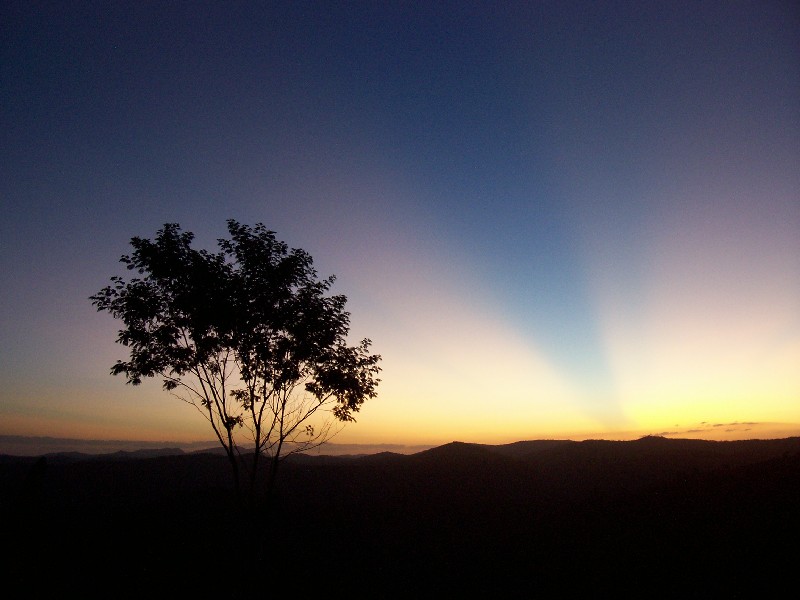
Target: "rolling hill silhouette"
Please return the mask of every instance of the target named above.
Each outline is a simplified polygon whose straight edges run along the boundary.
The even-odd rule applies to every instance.
[[[463,597],[581,593],[669,597],[747,596],[750,589],[762,594],[794,581],[800,530],[800,438],[719,442],[650,437],[628,442],[544,440],[493,446],[455,442],[411,455],[386,453],[358,456],[293,456],[284,462],[270,530],[277,546],[267,562],[281,581],[329,586],[355,597]],[[233,505],[226,459],[211,453],[190,454],[165,448],[160,453],[0,458],[0,507],[5,515],[4,540],[12,558],[6,562],[4,578],[17,586],[53,584],[59,592],[86,592],[88,568],[95,586],[126,581],[126,589],[153,596],[183,593],[194,587],[206,593],[222,581],[226,597],[250,597],[252,577],[240,566],[235,584],[204,569],[246,555],[248,525]]]

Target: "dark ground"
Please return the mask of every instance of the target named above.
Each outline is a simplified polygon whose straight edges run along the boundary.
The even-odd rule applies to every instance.
[[[361,457],[295,457],[283,463],[266,561],[255,562],[250,542],[253,525],[234,508],[226,459],[210,454],[131,458],[121,454],[98,457],[49,456],[42,458],[0,457],[0,505],[3,517],[3,588],[28,597],[73,593],[86,596],[172,597],[189,593],[224,598],[267,596],[360,598],[573,597],[767,598],[796,588],[800,548],[800,438],[738,442],[714,442],[646,438],[633,442],[523,442],[500,447],[454,443],[410,456],[386,454]]]

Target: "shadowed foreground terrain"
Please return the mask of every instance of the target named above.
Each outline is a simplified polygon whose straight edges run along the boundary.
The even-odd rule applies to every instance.
[[[647,437],[633,442],[583,441],[534,441],[500,446],[454,443],[411,455],[385,454],[347,457],[295,456],[283,463],[268,560],[253,572],[248,539],[249,525],[233,507],[226,459],[213,454],[184,454],[178,451],[104,455],[49,455],[39,458],[0,456],[0,499],[3,517],[3,586],[34,597],[48,590],[107,596],[123,592],[158,598],[195,591],[227,598],[273,595],[277,588],[299,597],[497,597],[503,594],[636,597],[764,597],[796,583],[800,526],[800,438],[722,442]]]

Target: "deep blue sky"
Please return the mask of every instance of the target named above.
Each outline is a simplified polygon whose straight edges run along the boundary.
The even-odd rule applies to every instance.
[[[113,343],[116,325],[86,300],[120,270],[117,260],[133,235],[151,237],[164,222],[178,222],[207,247],[225,233],[225,219],[264,223],[291,245],[311,251],[322,275],[337,274],[337,291],[350,297],[354,335],[371,337],[385,361],[381,395],[346,432],[347,441],[436,442],[458,438],[486,442],[585,432],[652,431],[736,422],[800,422],[800,69],[800,11],[796,2],[558,2],[4,2],[0,11],[0,191],[4,208],[0,234],[1,433],[158,439],[204,437],[204,424],[155,387],[132,390],[107,372],[122,350]]]

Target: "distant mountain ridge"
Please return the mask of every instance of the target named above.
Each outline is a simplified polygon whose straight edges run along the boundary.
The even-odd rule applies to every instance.
[[[35,457],[46,455],[61,454],[86,455],[104,455],[118,452],[137,453],[142,457],[149,451],[157,454],[165,450],[169,452],[179,450],[185,453],[219,453],[224,452],[216,440],[193,442],[160,441],[100,440],[96,439],[90,440],[41,436],[0,435],[0,455]],[[377,444],[342,444],[329,442],[320,448],[314,450],[309,454],[329,454],[333,455],[350,454],[370,454],[388,451],[400,454],[409,454],[430,448],[431,445]]]
[[[664,594],[652,597],[702,597],[724,585],[729,597],[742,597],[743,584],[754,583],[761,592],[765,582],[793,582],[800,517],[800,437],[725,442],[646,437],[630,441],[532,440],[499,445],[453,442],[407,455],[386,451],[363,455],[293,455],[282,466],[276,504],[275,534],[281,545],[275,566],[292,581],[335,580],[342,575],[340,560],[307,561],[308,540],[323,540],[327,557],[359,556],[352,597],[373,597],[377,588],[420,583],[419,597],[426,597],[428,581],[443,582],[442,597],[540,596],[546,587],[559,592],[578,582],[594,594],[601,589],[618,598],[620,589],[634,590],[639,598],[642,582],[655,581]],[[149,591],[178,572],[196,569],[197,556],[211,556],[243,530],[232,503],[230,470],[226,458],[215,452],[186,453],[182,448],[166,448],[103,454],[58,453],[37,457],[0,456],[0,505],[14,529],[9,538],[27,544],[28,552],[14,552],[18,572],[41,577],[40,567],[27,559],[47,540],[47,553],[60,559],[48,562],[46,575],[63,586],[77,581],[89,560],[114,581],[150,577],[138,583]]]
[[[618,472],[638,470],[645,466],[655,470],[702,469],[744,465],[785,455],[800,454],[800,437],[766,440],[715,441],[688,439],[673,439],[656,436],[646,436],[636,440],[624,441],[594,440],[535,440],[493,445],[456,441],[411,453],[402,453],[389,451],[327,454],[323,451],[293,454],[287,458],[292,462],[310,464],[376,464],[387,463],[432,464],[457,468],[506,464],[535,466],[542,469],[570,470],[588,468],[601,468]],[[97,454],[73,453],[52,453],[44,456],[59,460],[78,460],[95,459],[130,460],[183,455],[220,455],[224,453],[220,446],[186,452],[179,448],[160,448]]]
[[[724,467],[737,467],[786,456],[800,456],[800,437],[766,440],[715,441],[688,439],[673,439],[656,436],[646,436],[637,440],[625,441],[591,440],[576,441],[566,440],[544,440],[524,441],[500,445],[489,445],[459,442],[453,442],[405,457],[408,462],[454,468],[488,467],[517,468],[523,465],[538,472],[539,476],[571,477],[578,479],[590,473],[602,473],[604,477],[626,479],[663,476],[680,471],[717,469]]]

